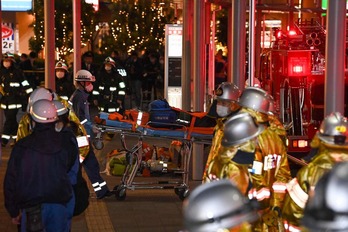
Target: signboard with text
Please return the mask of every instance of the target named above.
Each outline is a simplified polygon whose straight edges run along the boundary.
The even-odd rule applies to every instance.
[[[178,108],[182,108],[182,98],[181,75],[182,48],[183,39],[182,34],[182,25],[176,24],[166,24],[166,31],[165,64],[165,97],[170,105]]]
[[[6,53],[7,52],[11,53],[15,53],[15,40],[13,24],[8,23],[10,24],[3,23],[2,26],[2,53]]]

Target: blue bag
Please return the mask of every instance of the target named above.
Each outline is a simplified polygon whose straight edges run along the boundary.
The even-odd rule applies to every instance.
[[[172,110],[172,109],[169,104],[165,99],[158,99],[160,100],[155,100],[150,103],[149,106],[149,110],[151,126],[158,127],[165,127],[165,125],[160,125],[163,124],[172,124],[176,123],[177,118],[177,114],[176,111]]]

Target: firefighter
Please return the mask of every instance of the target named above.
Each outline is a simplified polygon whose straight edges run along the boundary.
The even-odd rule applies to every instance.
[[[205,169],[202,180],[205,182],[209,181],[209,174],[207,169],[211,162],[217,154],[219,149],[221,145],[221,141],[223,134],[223,125],[227,118],[236,113],[239,109],[237,102],[239,96],[241,92],[237,86],[232,83],[224,82],[218,86],[215,92],[215,99],[217,103],[216,106],[216,112],[218,116],[217,123],[214,130],[214,136],[208,158],[207,160]]]
[[[287,231],[301,231],[300,224],[300,220],[303,215],[303,210],[307,201],[310,191],[315,188],[316,184],[323,174],[329,171],[337,162],[348,161],[348,123],[347,118],[343,117],[340,113],[336,112],[329,115],[324,119],[316,136],[320,141],[317,151],[318,152],[312,159],[307,166],[302,167],[298,172],[295,178],[292,179],[287,185],[287,191],[282,212],[284,220],[284,226]]]
[[[2,143],[2,147],[6,146],[11,138],[16,140],[16,136],[18,127],[18,123],[16,117],[19,110],[23,107],[27,100],[27,96],[33,91],[25,77],[20,69],[16,68],[15,63],[14,57],[12,54],[6,53],[4,57],[0,71],[1,78],[0,81],[0,101],[1,107],[4,111],[5,119],[2,136],[1,135]]]
[[[70,102],[72,103],[72,109],[76,115],[79,119],[81,123],[85,128],[90,141],[93,141],[94,137],[94,134],[92,122],[90,116],[88,98],[89,94],[93,91],[93,82],[95,81],[95,77],[87,70],[79,70],[75,75],[76,89],[70,98]],[[99,164],[95,156],[92,146],[89,146],[89,152],[82,164],[91,182],[98,199],[101,199],[113,195],[113,192],[109,190],[107,185],[104,179],[100,175],[100,169]]]
[[[123,115],[124,109],[124,103],[126,92],[126,86],[125,79],[127,74],[124,69],[122,70],[117,67],[115,61],[111,57],[107,57],[104,62],[104,68],[100,70],[99,77],[99,104],[101,111],[110,113],[117,112]]]
[[[226,180],[219,180],[198,186],[183,203],[183,213],[185,229],[190,232],[201,232],[236,231],[242,231],[246,232],[251,230],[248,227],[248,223],[255,221],[258,217],[257,210],[257,206],[256,202],[245,197],[235,185],[231,181],[224,179]]]
[[[326,174],[318,181],[315,188],[312,192],[304,210],[304,215],[301,224],[311,232],[324,231],[337,232],[342,231],[340,232],[348,231],[348,206],[347,202],[348,182],[348,162],[343,162],[337,164]]]
[[[282,229],[281,210],[286,190],[286,184],[291,180],[291,176],[287,156],[287,150],[282,140],[272,127],[269,126],[270,121],[268,114],[270,110],[271,98],[267,92],[260,88],[256,87],[246,87],[240,97],[238,103],[242,107],[241,112],[247,112],[255,118],[258,124],[263,124],[266,128],[257,138],[257,143],[255,157],[253,164],[251,176],[253,184],[253,192],[249,195],[257,198],[260,204],[262,216],[254,225],[254,231],[278,231]]]
[[[220,148],[218,152],[219,155],[215,156],[208,167],[209,180],[222,179],[229,179],[234,182],[240,191],[246,195],[252,187],[251,182],[252,183],[249,172],[249,168],[253,164],[255,153],[256,144],[255,139],[264,129],[264,125],[258,125],[253,117],[249,114],[244,112],[245,113],[238,113],[232,116],[225,122],[224,127],[223,135]]]
[[[56,85],[55,87],[56,91],[55,91],[60,97],[61,98],[67,101],[74,91],[75,90],[72,79],[71,78],[69,74],[67,65],[63,62],[62,61],[58,61],[55,66]]]

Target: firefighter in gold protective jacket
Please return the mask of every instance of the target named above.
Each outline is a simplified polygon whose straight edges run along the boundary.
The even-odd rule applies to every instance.
[[[260,88],[254,87],[247,87],[242,93],[239,99],[239,103],[242,108],[240,112],[248,112],[255,118],[258,123],[263,125],[267,128],[257,137],[257,144],[254,163],[251,170],[251,174],[253,185],[253,189],[249,193],[249,197],[255,197],[260,203],[262,217],[254,225],[253,231],[281,231],[283,227],[282,225],[281,210],[286,190],[286,184],[291,180],[291,176],[287,156],[287,150],[282,140],[279,135],[275,130],[273,123],[275,123],[269,119],[270,103],[272,99],[269,94]]]
[[[28,101],[27,109],[27,113],[23,115],[19,123],[17,134],[17,141],[25,137],[31,133],[33,128],[32,125],[32,120],[29,113],[31,107],[35,102],[39,100],[44,99],[52,101],[56,99],[62,102],[68,109],[69,105],[68,102],[63,99],[60,99],[60,97],[48,89],[40,87],[34,90],[30,95]],[[80,141],[84,139],[84,136],[87,140],[87,134],[85,129],[73,111],[69,111],[69,119],[77,125],[78,125],[77,136],[77,140]],[[82,145],[79,144],[79,148],[80,162],[82,162],[87,155],[89,151],[89,145],[84,144]]]
[[[26,79],[21,70],[16,67],[14,58],[15,57],[11,54],[6,53],[4,57],[0,71],[0,107],[4,110],[4,114],[6,119],[4,125],[3,132],[1,136],[2,142],[2,146],[5,147],[11,138],[16,140],[16,136],[18,127],[18,123],[16,117],[18,110],[22,108],[24,103],[26,103],[28,94],[30,94],[33,90]]]
[[[253,117],[249,113],[243,112],[245,113],[238,113],[228,118],[224,125],[223,136],[221,140],[221,145],[218,152],[219,155],[215,156],[207,168],[207,172],[209,173],[209,180],[222,179],[229,179],[235,183],[238,188],[246,196],[252,184],[249,172],[249,169],[253,163],[255,154],[256,144],[255,138],[266,128],[262,125],[258,125]]]
[[[302,230],[300,221],[303,216],[303,211],[308,199],[310,191],[314,189],[319,179],[333,167],[337,162],[348,161],[348,123],[347,118],[343,117],[340,113],[336,112],[327,116],[322,123],[319,130],[316,135],[311,144],[318,151],[307,166],[302,167],[298,172],[295,178],[292,179],[287,185],[287,191],[282,212],[284,223],[285,231],[300,231]]]
[[[203,182],[209,182],[209,175],[208,168],[214,157],[218,155],[218,151],[221,145],[221,141],[223,134],[224,127],[223,125],[227,118],[236,113],[240,108],[237,103],[236,103],[241,92],[237,86],[231,83],[225,82],[219,85],[215,92],[215,99],[217,102],[216,108],[216,112],[219,117],[217,120],[217,123],[215,127],[213,140],[208,158],[206,164],[205,170],[203,176]]]

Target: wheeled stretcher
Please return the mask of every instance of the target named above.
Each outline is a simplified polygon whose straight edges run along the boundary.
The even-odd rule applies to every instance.
[[[103,143],[102,138],[104,133],[116,133],[120,135],[121,143],[126,153],[126,167],[121,179],[120,184],[114,187],[117,200],[125,200],[127,190],[146,189],[174,189],[179,198],[183,200],[189,193],[189,170],[193,143],[210,144],[213,136],[213,128],[197,128],[176,124],[163,123],[163,128],[161,123],[156,123],[154,128],[151,121],[139,126],[136,122],[132,122],[125,120],[110,120],[107,114],[101,112],[96,128],[98,132],[93,145],[98,149],[103,149]],[[170,168],[166,162],[162,162],[162,173],[170,172],[176,175],[180,175],[182,179],[175,180],[174,179],[157,181],[133,182],[140,168],[147,168],[143,161],[143,140],[146,138],[153,138],[170,141],[176,140],[181,142],[181,146],[179,152],[180,165]],[[131,135],[137,138],[136,144],[128,148],[126,139]]]

